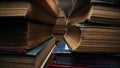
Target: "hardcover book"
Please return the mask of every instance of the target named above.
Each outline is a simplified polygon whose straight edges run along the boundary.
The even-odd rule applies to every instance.
[[[40,21],[42,21],[46,23],[55,24],[57,17],[50,15],[52,14],[45,11],[46,7],[45,9],[44,7],[37,4],[33,2],[19,1],[21,2],[17,1],[13,1],[11,2],[7,1],[5,2],[0,2],[0,17],[19,17],[19,16],[30,19],[34,19]],[[51,6],[47,6],[47,8],[49,7]]]
[[[24,21],[26,20],[22,21],[22,20],[18,18],[19,19],[14,18],[12,19],[8,18],[11,20],[6,19],[6,22],[5,20],[0,22],[0,32],[1,30],[0,37],[0,51],[6,51],[21,52],[25,52],[30,49],[35,47],[40,43],[53,36],[52,31],[53,25],[42,23],[44,22],[39,23],[41,22],[36,22]],[[16,20],[18,21],[15,21]]]
[[[23,53],[30,49],[35,47],[39,44],[51,37],[53,36],[52,31],[53,27],[56,22],[56,18],[51,16],[48,12],[44,11],[45,8],[43,7],[38,6],[37,4],[33,2],[34,3],[23,1],[11,1],[13,2],[7,1],[4,1],[0,2],[0,33],[1,31],[0,36],[0,51],[7,51]]]
[[[96,68],[98,67],[88,66],[79,66],[71,65],[59,64],[53,63],[53,60],[51,60],[49,64],[49,68]]]
[[[108,55],[102,54],[104,55],[100,54],[76,54],[72,53],[74,54],[63,54],[65,55],[61,54],[63,55],[59,54],[55,54],[52,58],[52,59],[49,64],[49,66],[58,68],[61,67],[59,68],[65,67],[65,68],[69,67],[73,66],[72,67],[78,68],[82,67],[80,68],[87,68],[85,67],[90,68],[119,68],[120,66],[119,61],[120,59],[119,58],[120,56],[118,55]]]
[[[120,16],[119,11],[120,13],[120,6],[119,8],[120,4],[114,3],[114,0],[112,0],[109,2],[110,1],[100,0],[92,0],[92,10],[90,20],[95,22],[98,23],[100,22],[101,23],[107,24],[120,25],[119,23],[120,21]]]
[[[24,54],[12,54],[8,52],[6,53],[1,53],[0,56],[0,67],[3,68],[9,68],[7,67],[12,68],[39,68],[43,67],[45,62],[44,62],[46,59],[48,55],[51,51],[51,49],[52,51],[55,43],[55,39],[53,38],[51,38],[47,40],[37,46],[37,47],[30,50]]]
[[[102,25],[104,24],[100,25],[96,24],[98,25],[93,24],[95,25],[85,25],[86,22],[89,23],[91,22],[87,21],[85,22],[83,23],[85,24],[80,24],[78,28],[78,26],[72,26],[68,28],[66,34],[64,36],[65,39],[68,44],[69,48],[73,51],[78,52],[83,52],[88,53],[86,52],[93,53],[119,53],[120,51],[119,43],[120,39],[119,40],[120,36],[119,37],[120,28],[118,27],[110,26]]]

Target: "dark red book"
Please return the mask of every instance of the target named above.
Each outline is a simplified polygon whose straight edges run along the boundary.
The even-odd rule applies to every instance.
[[[72,54],[73,53],[69,54],[54,54],[49,64],[49,67],[54,68],[107,68],[105,67],[110,68],[120,68],[120,64],[118,63],[120,63],[120,59],[119,55],[112,55],[108,54],[110,55],[98,54],[76,54],[78,53],[74,54],[76,53]]]
[[[67,65],[59,64],[55,64],[51,61],[49,64],[49,68],[97,68],[95,67],[83,66],[77,66]]]
[[[55,57],[55,56],[54,54],[50,61],[48,66],[50,67],[48,68],[96,68],[98,67],[90,66],[78,66],[72,65],[60,64],[53,63],[53,61]]]

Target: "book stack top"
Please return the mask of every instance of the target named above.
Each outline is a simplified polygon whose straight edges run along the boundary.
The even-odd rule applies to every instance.
[[[67,24],[67,30],[65,36],[64,34],[64,39],[65,39],[68,45],[68,47],[72,50],[70,51],[81,52],[88,53],[86,52],[93,53],[118,53],[120,52],[120,48],[119,43],[120,39],[117,38],[120,38],[120,33],[119,35],[120,29],[120,16],[119,12],[120,12],[119,4],[114,2],[115,1],[107,2],[109,1],[97,0],[78,0],[69,0],[67,3],[68,4],[61,5],[63,2],[62,0],[61,1],[60,3],[61,7],[65,12],[68,19]],[[69,10],[64,10],[67,9]],[[65,7],[66,5],[66,9]],[[65,3],[67,2],[64,2]]]

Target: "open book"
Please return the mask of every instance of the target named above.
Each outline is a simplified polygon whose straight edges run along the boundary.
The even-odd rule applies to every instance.
[[[59,5],[64,11],[66,15],[66,16],[68,19],[67,23],[75,23],[82,22],[89,18],[91,8],[90,10],[91,7],[90,2],[90,0],[83,0],[85,1],[81,0],[59,0]]]
[[[120,36],[120,30],[119,25],[118,27],[115,23],[117,19],[119,21],[118,17],[116,17],[120,15],[115,16],[117,15],[111,15],[111,19],[110,17],[109,15],[108,17],[106,12],[106,18],[109,18],[106,20],[111,20],[112,17],[113,18],[115,18],[112,25],[111,23],[110,25],[111,21],[110,23],[106,21],[105,23],[104,21],[104,23],[99,20],[98,21],[94,21],[91,19],[92,15],[96,13],[97,15],[97,12],[94,12],[93,6],[97,6],[92,2],[88,0],[71,0],[70,4],[73,6],[69,6],[72,8],[68,10],[66,16],[68,19],[67,23],[68,23],[67,27],[67,31],[65,35],[64,36],[65,39],[68,44],[68,45],[72,51],[81,52],[97,52],[104,53],[102,52],[109,53],[113,53],[120,52],[120,48],[119,44],[120,38],[119,40]],[[120,10],[117,7],[115,8],[111,10],[113,11],[107,12],[110,13],[112,12],[116,14],[117,12],[115,10],[119,11]],[[99,18],[97,19],[101,19],[103,18],[99,17],[101,15],[98,15]],[[103,5],[104,6],[107,6],[104,4],[105,5],[102,4],[104,3],[100,3],[98,3]],[[114,6],[106,5],[109,7],[113,7]],[[85,24],[85,23],[89,23],[90,24]],[[105,8],[104,12],[106,10]],[[103,10],[99,11],[102,12],[102,11]],[[120,24],[118,23],[117,23],[118,25]],[[109,11],[109,8],[108,9]]]

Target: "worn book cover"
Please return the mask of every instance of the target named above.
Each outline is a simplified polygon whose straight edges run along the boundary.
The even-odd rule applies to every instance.
[[[57,67],[61,66],[62,67],[66,66],[67,68],[67,66],[70,67],[68,66],[72,67],[70,66],[77,67],[84,67],[82,68],[86,67],[90,68],[88,67],[93,68],[107,68],[105,67],[110,68],[115,68],[113,67],[118,68],[120,67],[119,61],[120,59],[119,58],[120,56],[118,55],[112,55],[98,54],[76,54],[72,53],[74,54],[63,54],[65,55],[61,54],[63,55],[59,54],[55,54],[52,58],[51,62],[50,62],[49,66],[53,67],[57,66],[55,67],[59,66]]]

